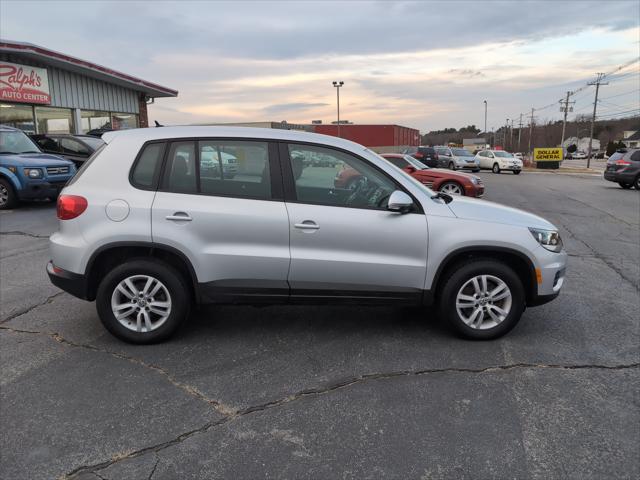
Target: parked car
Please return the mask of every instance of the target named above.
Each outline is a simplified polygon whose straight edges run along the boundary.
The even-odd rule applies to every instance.
[[[618,183],[623,189],[628,189],[634,186],[636,190],[640,190],[640,149],[628,149],[628,150],[616,152],[609,157],[604,175],[606,180]]]
[[[222,164],[224,178],[233,179],[238,171],[238,167],[237,158],[233,155],[227,152],[219,151],[220,162],[218,160],[218,152],[210,146],[204,146],[201,151],[200,168],[207,171],[206,174],[215,178],[220,178],[220,163]]]
[[[187,318],[191,303],[294,303],[325,304],[348,303],[412,305],[436,305],[440,316],[464,336],[485,340],[505,334],[517,324],[525,308],[548,302],[558,295],[564,282],[567,255],[556,227],[539,216],[490,202],[432,191],[367,148],[344,139],[288,130],[229,127],[169,127],[126,131],[105,135],[106,144],[65,188],[58,200],[59,229],[50,237],[51,259],[46,268],[52,283],[78,297],[95,302],[103,325],[118,338],[135,343],[150,343],[169,338]],[[233,149],[259,173],[250,178],[219,179],[203,178],[194,154],[204,144]],[[357,170],[365,180],[355,189],[335,188],[333,168],[306,166],[303,160],[311,152],[332,156],[337,166]]]
[[[100,138],[106,133],[114,131],[112,128],[108,127],[101,127],[103,128],[98,128],[87,131],[87,135],[96,137]]]
[[[447,167],[447,164],[442,161],[439,157],[434,147],[424,146],[417,147],[408,147],[401,153],[410,155],[419,160],[423,163],[432,168]]]
[[[494,173],[498,174],[503,170],[511,171],[515,174],[519,174],[522,170],[523,164],[522,160],[518,159],[508,152],[500,150],[482,150],[476,154],[481,169],[491,169]]]
[[[48,153],[55,154],[74,162],[78,168],[97,150],[106,143],[99,138],[93,136],[87,135],[53,134],[35,134],[30,136],[38,145],[43,152]]]
[[[575,159],[573,160],[580,159],[585,159],[587,158],[587,154],[585,152],[581,151],[577,151],[572,153],[571,154],[571,159]]]
[[[0,125],[0,210],[12,208],[21,200],[49,199],[55,199],[68,180],[77,172],[73,163],[58,156],[42,153],[36,144],[21,130],[11,127]]]
[[[435,149],[439,159],[441,159],[447,168],[451,170],[464,169],[469,169],[477,173],[480,169],[478,161],[474,154],[463,148],[450,147],[446,146],[436,146]]]
[[[450,171],[443,169],[432,169],[409,155],[401,154],[382,154],[381,156],[388,161],[409,174],[427,187],[433,190],[450,194],[463,195],[473,197],[481,197],[484,193],[484,185],[481,179],[474,175]]]

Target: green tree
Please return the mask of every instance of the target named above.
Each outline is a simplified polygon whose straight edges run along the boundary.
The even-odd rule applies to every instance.
[[[577,151],[577,146],[576,144],[572,144],[567,147],[567,152],[569,153],[573,153]]]
[[[609,141],[606,148],[606,154],[607,156],[611,156],[616,150],[617,148],[616,143],[612,142],[614,141]]]

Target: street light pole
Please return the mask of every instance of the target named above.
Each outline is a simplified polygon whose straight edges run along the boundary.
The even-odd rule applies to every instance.
[[[486,138],[487,132],[487,100],[484,100],[484,105],[485,109],[484,116],[484,132]]]
[[[333,81],[333,85],[336,89],[337,93],[337,117],[338,133],[338,137],[341,138],[341,134],[340,113],[340,101],[339,92],[340,88],[344,85],[344,81]]]

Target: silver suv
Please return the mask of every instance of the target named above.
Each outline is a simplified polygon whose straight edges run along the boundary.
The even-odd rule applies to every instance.
[[[563,284],[567,257],[555,226],[536,215],[484,201],[434,192],[360,144],[333,137],[293,131],[229,127],[166,127],[107,133],[103,137],[106,143],[83,167],[63,191],[58,202],[59,230],[50,237],[52,261],[46,266],[52,283],[78,297],[95,302],[101,321],[110,332],[124,341],[147,344],[168,338],[187,319],[192,303],[301,303],[322,304],[351,303],[437,306],[441,316],[466,337],[485,339],[501,336],[516,325],[526,306],[538,305],[556,298]],[[235,158],[233,175],[225,174],[225,158]],[[344,176],[354,174],[363,181],[343,186]]]

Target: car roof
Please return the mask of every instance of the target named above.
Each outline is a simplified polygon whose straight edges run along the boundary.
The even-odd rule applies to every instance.
[[[112,131],[103,134],[102,139],[107,143],[111,143],[114,139],[123,140],[127,139],[142,142],[154,140],[181,138],[196,138],[217,137],[261,139],[268,140],[278,140],[317,143],[350,149],[365,148],[361,145],[341,138],[309,132],[279,129],[223,126],[172,126],[170,127],[157,127]]]

